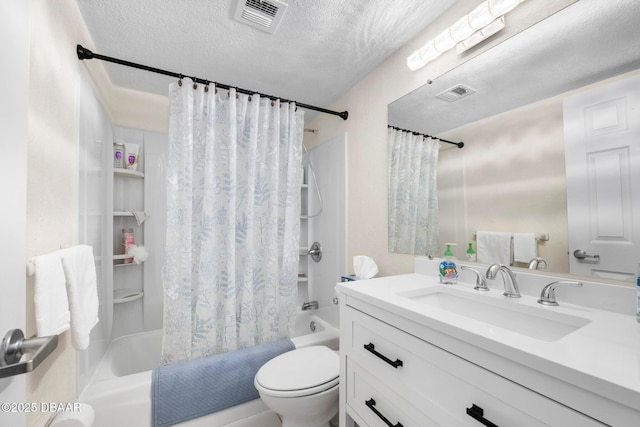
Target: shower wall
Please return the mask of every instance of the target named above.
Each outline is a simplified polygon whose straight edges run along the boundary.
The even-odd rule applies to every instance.
[[[89,78],[84,68],[80,68],[78,95],[78,228],[77,240],[79,244],[85,244],[93,246],[98,284],[99,310],[99,322],[91,331],[89,349],[77,352],[77,371],[76,384],[78,393],[85,387],[109,344],[111,335],[112,305],[112,280],[110,256],[110,247],[103,233],[112,217],[107,214],[107,202],[111,197],[111,188],[108,184],[111,174],[112,129],[109,119],[100,102],[97,98],[89,82]]]
[[[318,264],[309,260],[309,299],[319,301],[319,314],[338,328],[337,305],[333,304],[335,284],[340,281],[341,276],[349,273],[351,266],[347,270],[346,249],[346,226],[347,206],[346,193],[347,172],[346,168],[347,136],[343,133],[311,149],[308,155],[318,183],[308,171],[307,175],[309,204],[309,214],[317,213],[320,208],[320,202],[314,186],[318,185],[322,198],[322,211],[320,215],[310,219],[309,242],[317,241],[322,245],[323,255],[321,260]]]
[[[160,273],[164,255],[165,212],[164,169],[167,147],[167,134],[113,126],[89,82],[90,78],[81,67],[78,94],[78,243],[93,246],[96,263],[100,306],[98,323],[91,333],[91,342],[88,350],[77,352],[77,393],[81,392],[88,383],[112,339],[123,335],[162,328],[162,287]],[[144,234],[138,244],[144,245],[149,253],[148,261],[139,266],[114,269],[112,255],[117,252],[113,236],[121,232],[119,222],[114,218],[113,211],[121,208],[113,205],[136,206],[136,210],[143,209],[151,215],[144,225]],[[118,181],[114,203],[113,141],[136,143],[140,145],[141,170],[145,172],[145,179],[141,182],[122,180]],[[113,291],[114,283],[118,287],[142,287],[145,296],[140,300],[114,305]]]

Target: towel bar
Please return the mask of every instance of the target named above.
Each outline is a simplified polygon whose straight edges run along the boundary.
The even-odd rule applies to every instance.
[[[541,234],[536,234],[535,237],[536,241],[549,241],[550,239],[549,233],[543,233]],[[477,232],[474,232],[473,234],[473,238],[474,240],[477,239]]]
[[[25,373],[32,371],[50,354],[57,348],[58,340],[58,335],[25,339],[22,330],[18,329],[11,329],[5,336],[0,345],[0,378],[8,377]],[[24,354],[30,354],[31,357],[21,363],[20,360]]]
[[[35,260],[34,262],[35,257],[33,258],[29,258],[26,263],[26,274],[27,276],[31,276],[35,275]],[[59,249],[63,249],[68,248],[72,245],[69,244],[61,244],[59,248]]]

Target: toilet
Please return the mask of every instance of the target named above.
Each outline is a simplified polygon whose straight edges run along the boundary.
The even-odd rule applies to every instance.
[[[329,421],[338,413],[339,377],[339,356],[337,352],[325,346],[312,346],[289,351],[270,360],[259,369],[254,379],[254,384],[263,402],[282,418],[282,427],[330,427]]]

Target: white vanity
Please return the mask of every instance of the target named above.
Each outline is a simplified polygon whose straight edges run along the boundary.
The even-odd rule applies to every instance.
[[[554,277],[518,272],[517,276],[523,296],[516,299],[503,297],[501,278],[489,282],[490,292],[474,291],[475,276],[465,272],[457,285],[440,285],[437,276],[437,261],[417,258],[415,273],[339,284],[341,373],[340,384],[340,425],[365,427],[460,426],[614,426],[640,426],[640,327],[633,315],[633,288],[588,283],[582,288],[563,289],[556,294],[560,306],[548,307],[537,303],[540,291]],[[585,304],[571,303],[577,298]]]

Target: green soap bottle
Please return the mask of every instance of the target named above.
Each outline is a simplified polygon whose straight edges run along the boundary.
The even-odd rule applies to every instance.
[[[469,262],[476,262],[476,260],[477,260],[475,251],[473,249],[473,245],[471,241],[468,245],[468,248],[466,252],[466,260]]]
[[[440,283],[445,284],[456,284],[458,275],[457,267],[453,259],[453,254],[450,247],[456,244],[452,243],[446,243],[447,248],[444,254],[444,259],[440,262],[439,267],[439,271]]]

